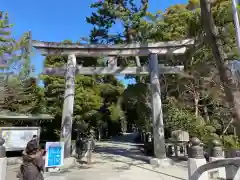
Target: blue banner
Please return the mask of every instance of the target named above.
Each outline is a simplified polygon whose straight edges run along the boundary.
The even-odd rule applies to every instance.
[[[47,142],[46,145],[46,151],[47,151],[45,163],[45,167],[59,167],[63,165],[64,155],[64,143],[62,142]]]

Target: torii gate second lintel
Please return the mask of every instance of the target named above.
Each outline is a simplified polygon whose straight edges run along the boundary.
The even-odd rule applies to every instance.
[[[177,58],[180,55],[184,55],[188,47],[194,45],[194,39],[186,39],[188,40],[178,41],[162,42],[152,43],[145,45],[138,44],[118,45],[85,45],[77,44],[36,41],[32,41],[32,46],[39,50],[44,55],[54,55],[52,54],[68,55],[68,59],[67,66],[59,69],[49,68],[45,69],[43,73],[53,75],[65,76],[66,84],[62,117],[62,130],[61,137],[65,144],[65,157],[70,157],[71,153],[71,143],[72,119],[74,100],[74,90],[75,86],[74,81],[76,73],[89,75],[92,74],[135,74],[140,75],[149,73],[151,86],[152,117],[154,142],[154,153],[156,158],[161,159],[165,159],[166,157],[164,133],[164,129],[161,96],[161,90],[159,80],[159,74],[164,74],[177,73],[183,71],[183,66],[168,67],[158,64],[158,56],[163,57],[169,53]],[[122,68],[117,66],[117,60],[116,56],[148,56],[149,60],[149,67],[144,66],[142,67],[126,67]],[[108,67],[86,67],[78,66],[76,60],[76,56],[82,56],[84,57],[89,56],[96,57],[109,56]]]

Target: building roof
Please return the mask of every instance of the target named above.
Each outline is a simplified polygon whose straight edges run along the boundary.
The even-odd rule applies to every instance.
[[[0,120],[48,120],[53,119],[53,116],[51,116],[47,114],[33,114],[35,115],[31,114],[25,115],[24,114],[8,113],[1,113],[0,116]]]

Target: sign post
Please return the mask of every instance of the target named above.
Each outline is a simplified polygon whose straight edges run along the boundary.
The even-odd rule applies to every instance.
[[[56,172],[60,171],[60,167],[63,166],[64,162],[64,142],[47,142],[46,145],[46,151],[47,151],[46,155],[45,164],[46,172]]]

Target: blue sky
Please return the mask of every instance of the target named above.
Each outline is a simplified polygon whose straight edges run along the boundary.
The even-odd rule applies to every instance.
[[[92,10],[89,5],[99,0],[70,0],[66,1],[62,0],[43,0],[39,1],[27,0],[1,0],[0,9],[9,13],[10,22],[14,25],[13,29],[13,33],[16,38],[20,37],[24,32],[31,30],[32,32],[33,39],[37,40],[52,41],[62,41],[66,39],[71,39],[72,41],[76,41],[80,39],[80,37],[84,37],[88,36],[92,26],[86,23],[85,18],[91,15]],[[165,10],[168,6],[181,3],[186,3],[188,0],[149,0],[149,11],[154,12],[160,9]],[[35,73],[37,74],[41,73],[43,66],[43,62],[44,58],[40,54],[36,52],[32,58],[32,62],[35,67]],[[132,82],[129,82],[122,77],[118,77],[125,85]],[[117,32],[119,27],[117,27],[111,31]]]

